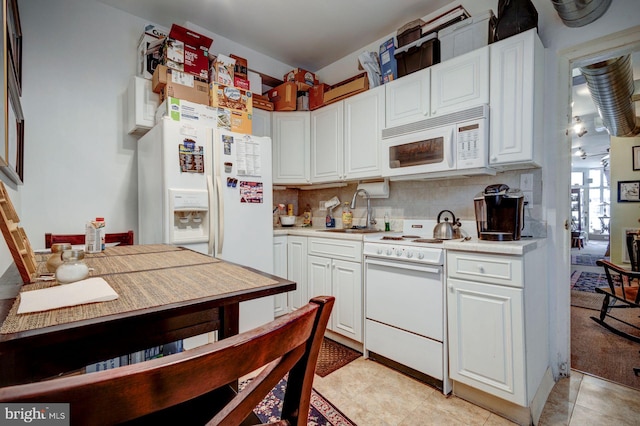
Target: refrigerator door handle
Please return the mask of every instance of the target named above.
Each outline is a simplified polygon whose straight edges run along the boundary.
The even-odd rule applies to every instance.
[[[209,212],[210,210],[209,219],[209,225],[210,233],[208,243],[208,255],[215,257],[214,248],[214,243],[215,235],[213,231],[215,224],[215,220],[213,212],[214,196],[215,192],[214,191],[213,183],[211,175],[207,175],[207,186],[209,198]]]
[[[222,196],[223,192],[222,181],[220,176],[216,176],[217,192],[216,190],[217,200],[218,218],[217,222],[218,232],[217,231],[218,239],[217,250],[216,254],[221,255],[224,242],[224,211],[223,198]]]

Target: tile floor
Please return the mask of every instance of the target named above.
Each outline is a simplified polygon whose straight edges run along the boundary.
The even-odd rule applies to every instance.
[[[406,426],[429,425],[479,425],[494,426],[515,424],[506,419],[454,396],[446,397],[438,390],[375,362],[360,358],[323,378],[316,375],[313,387],[359,426]],[[570,378],[562,379],[555,385],[542,414],[539,425],[543,426],[622,425],[640,425],[640,392],[574,371]]]

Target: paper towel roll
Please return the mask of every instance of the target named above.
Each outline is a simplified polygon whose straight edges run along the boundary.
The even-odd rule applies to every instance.
[[[376,182],[362,183],[358,184],[357,189],[362,189],[366,190],[369,194],[370,198],[389,198],[389,182],[385,179],[384,181]]]

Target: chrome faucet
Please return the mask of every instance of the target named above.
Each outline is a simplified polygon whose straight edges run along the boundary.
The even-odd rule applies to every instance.
[[[364,193],[367,201],[367,212],[365,228],[370,228],[368,227],[374,225],[378,222],[372,217],[372,212],[369,193],[364,189],[361,188],[356,191],[353,196],[350,206],[351,209],[354,209],[356,206],[356,198],[360,192]]]

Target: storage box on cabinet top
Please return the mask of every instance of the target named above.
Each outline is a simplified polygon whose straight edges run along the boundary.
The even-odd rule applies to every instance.
[[[321,83],[315,86],[314,86],[309,89],[309,109],[314,110],[323,106],[324,104],[324,93],[330,89],[330,86],[324,83]]]
[[[175,98],[167,97],[160,105],[156,111],[155,116],[155,122],[157,125],[164,116],[168,117],[175,121],[180,121],[198,123],[208,127],[215,127],[217,124],[217,109],[209,106]]]
[[[241,89],[246,90],[250,90],[250,83],[248,77],[248,61],[244,58],[231,54],[229,57],[235,60],[234,73],[234,86]]]
[[[197,80],[195,76],[169,68],[163,65],[158,65],[153,75],[152,84],[153,91],[157,93],[161,93],[163,98],[170,97],[181,99],[205,105],[209,105],[209,89],[207,83]]]
[[[182,60],[183,66],[183,71],[201,78],[208,82],[209,68],[209,64],[208,53],[213,41],[212,39],[181,26],[173,24],[168,37],[183,42],[183,56]]]
[[[297,95],[297,84],[294,82],[286,82],[268,91],[269,100],[274,103],[274,111],[296,111]]]
[[[496,19],[491,9],[481,14],[464,20],[443,29],[438,34],[438,39],[440,42],[440,47],[441,61],[449,59],[471,51],[485,46],[491,43],[493,38],[493,33],[495,29]]]
[[[318,84],[315,74],[306,70],[300,68],[296,68],[286,74],[283,79],[286,82],[297,82],[302,83],[308,86],[313,86]],[[300,88],[301,91],[305,88]]]
[[[421,37],[422,26],[426,23],[420,19],[418,19],[405,24],[397,30],[397,40],[398,48],[409,44],[417,40]]]
[[[382,75],[383,83],[387,83],[397,78],[397,63],[394,55],[395,51],[394,39],[392,38],[385,42],[380,45],[379,52],[379,59]]]
[[[225,108],[217,107],[219,108],[212,108],[217,111],[217,128],[224,129],[234,132],[246,134],[252,134],[252,115],[245,112],[235,111]]]
[[[421,38],[410,44],[396,49],[394,55],[397,61],[398,78],[411,73],[412,73],[440,62],[440,43],[435,32]]]
[[[349,79],[345,80],[330,87],[330,89],[324,93],[324,104],[333,103],[361,92],[368,90],[369,86],[369,80],[366,73],[361,73]]]
[[[244,90],[236,87],[226,86],[215,83],[211,83],[209,93],[210,105],[214,107],[221,107],[252,114],[253,110],[252,95],[251,91]]]

